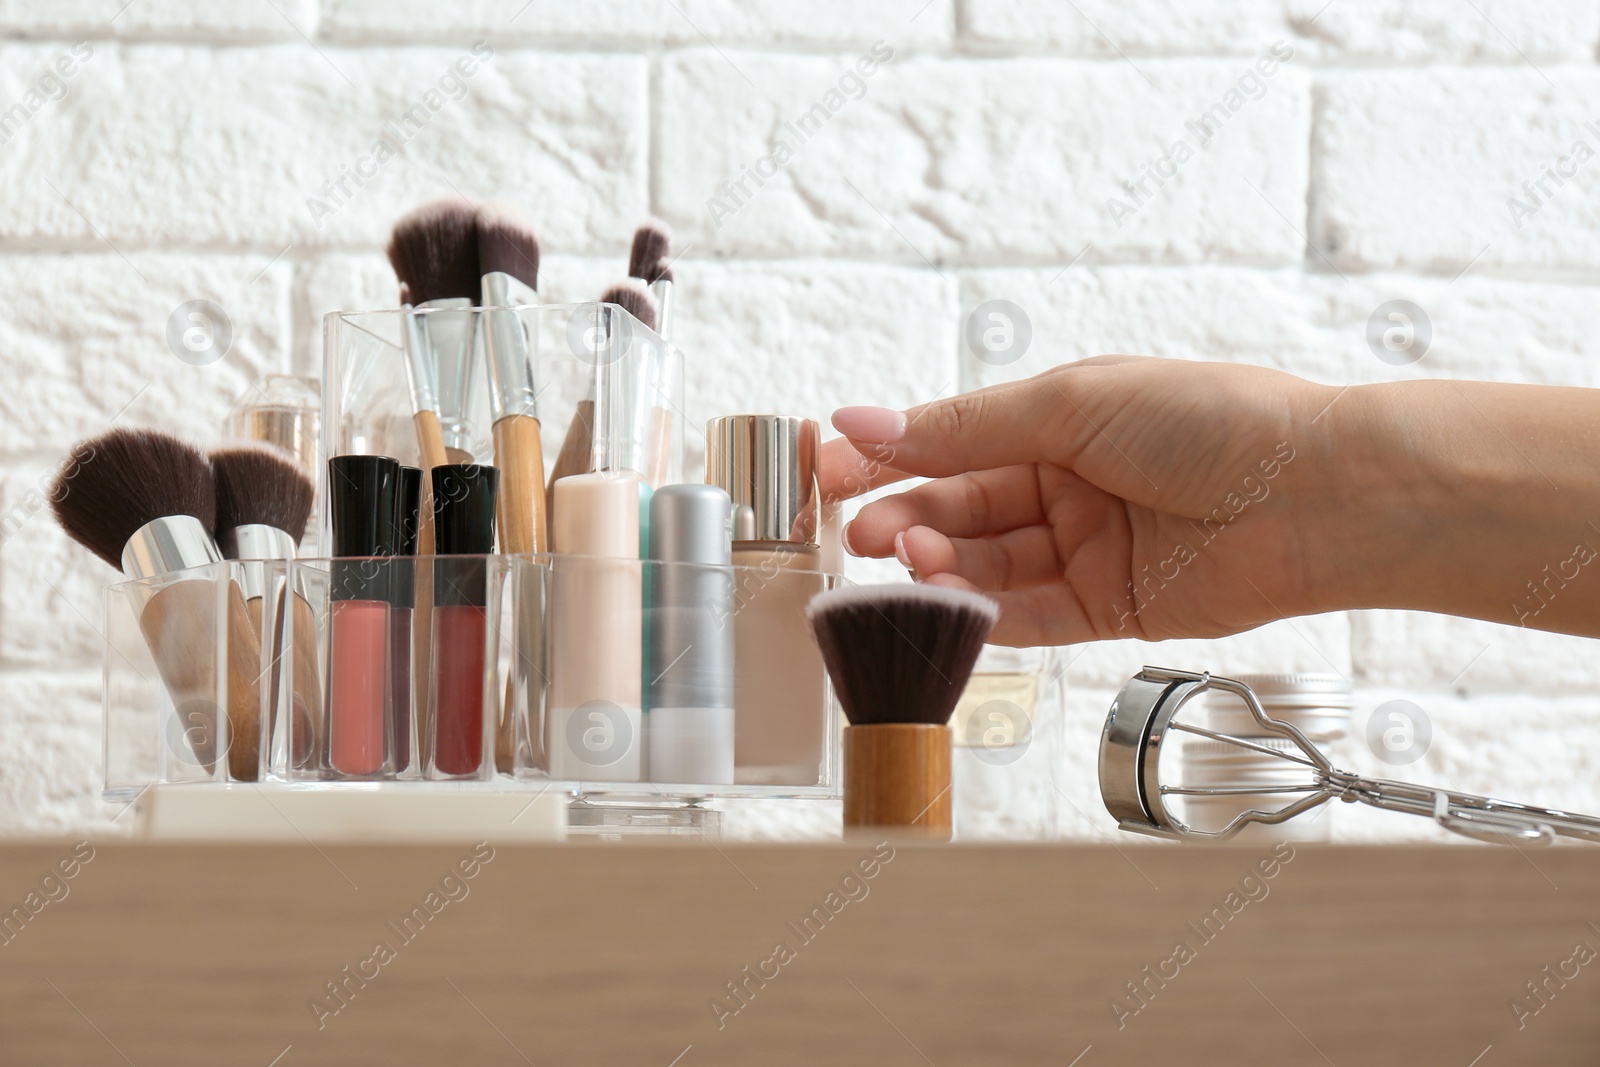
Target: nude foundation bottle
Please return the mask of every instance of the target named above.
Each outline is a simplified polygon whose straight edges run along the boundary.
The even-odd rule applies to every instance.
[[[819,651],[811,638],[804,612],[808,600],[826,588],[819,547],[820,500],[816,475],[821,430],[815,420],[779,415],[735,415],[712,419],[707,426],[707,482],[727,490],[735,510],[732,555],[735,572],[734,634],[735,782],[758,785],[815,785],[821,775],[826,744],[826,675]]]

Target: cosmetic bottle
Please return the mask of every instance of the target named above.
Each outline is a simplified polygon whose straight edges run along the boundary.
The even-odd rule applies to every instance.
[[[390,656],[391,674],[390,731],[393,744],[394,767],[396,774],[403,774],[411,764],[415,726],[413,671],[413,620],[416,597],[416,557],[420,527],[421,469],[401,465],[395,500],[395,510],[390,542],[395,558],[390,565]]]
[[[460,464],[433,468],[432,481],[437,556],[434,561],[434,592],[431,712],[434,744],[430,776],[452,778],[479,777],[485,769],[484,704],[491,694],[486,681],[487,605],[487,557],[494,549],[495,508],[499,471],[490,465]]]
[[[320,386],[317,379],[273,374],[253,382],[228,413],[224,426],[224,439],[270,444],[289,454],[309,478],[316,479],[321,437],[320,412]],[[314,507],[299,549],[300,556],[309,557],[318,555],[319,517]]]
[[[737,571],[734,618],[736,782],[740,784],[809,785],[818,781],[825,749],[826,672],[803,613],[808,600],[825,588],[818,543],[819,515],[817,465],[820,430],[816,421],[792,416],[735,414],[710,420],[707,430],[707,481],[727,491],[736,512],[731,555]]]
[[[680,484],[662,487],[651,497],[649,588],[647,679],[645,723],[650,781],[685,784],[734,784],[735,756],[733,594],[730,535],[731,500],[719,486]]]
[[[398,461],[382,456],[340,456],[329,459],[329,494],[334,558],[331,571],[328,717],[329,764],[337,774],[364,778],[381,774],[389,763],[387,747],[390,631],[390,565],[383,557],[389,556],[400,474]]]
[[[641,777],[642,728],[641,657],[643,590],[639,559],[640,476],[630,470],[602,470],[565,477],[555,483],[552,535],[553,559],[551,577],[549,707],[546,745],[553,779],[637,782]]]

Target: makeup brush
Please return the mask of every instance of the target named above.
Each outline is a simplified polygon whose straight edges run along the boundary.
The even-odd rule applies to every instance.
[[[175,437],[154,431],[118,429],[79,444],[72,453],[91,457],[57,478],[50,491],[53,513],[67,535],[133,579],[153,578],[222,561],[212,533],[217,512],[212,466],[203,453]],[[152,583],[138,622],[193,753],[209,774],[216,763],[219,686],[215,668],[220,640],[225,646],[229,773],[236,780],[253,781],[258,777],[260,716],[258,638],[237,583],[228,582],[225,620],[219,624],[217,578],[185,577],[164,584]]]
[[[265,616],[266,568],[261,561],[294,559],[306,528],[315,493],[310,478],[286,456],[267,446],[217,448],[210,456],[215,482],[217,543],[226,558],[244,561],[242,576],[245,606],[259,634],[272,629],[272,655],[266,670],[269,681],[269,738],[276,735],[284,614],[293,610],[293,697],[291,727],[293,767],[303,767],[317,747],[322,711],[315,617],[308,601],[296,590],[291,604],[287,587],[281,592],[273,619]]]
[[[593,471],[594,418],[596,399],[595,386],[592,382],[587,396],[578,402],[553,468],[547,489],[547,512],[554,523],[553,508],[554,486],[557,481],[571,475]],[[653,329],[656,322],[656,303],[650,292],[636,282],[629,281],[612,286],[601,295],[601,302],[619,305],[641,322]]]
[[[511,554],[544,552],[546,537],[543,458],[536,402],[538,393],[533,342],[515,311],[486,311],[485,345],[488,357],[495,465],[500,470],[498,516],[501,551]],[[500,308],[538,303],[537,280],[540,255],[539,241],[531,225],[511,206],[492,202],[478,209],[477,234],[483,306]]]
[[[629,273],[647,284],[658,305],[654,331],[664,340],[670,340],[674,289],[671,266],[671,234],[665,223],[651,219],[636,229],[630,254]],[[645,472],[648,484],[658,486],[669,480],[673,422],[673,415],[666,405],[656,403],[651,408],[647,452],[651,469]],[[674,393],[673,383],[663,377],[652,384],[657,398],[669,397]],[[673,364],[666,352],[662,352],[653,371],[659,376],[672,372]]]
[[[425,468],[471,460],[455,427],[447,442],[440,418],[450,413],[459,416],[467,395],[472,364],[474,314],[467,312],[481,296],[476,204],[464,198],[446,197],[427,202],[403,216],[395,225],[386,252],[399,280],[414,302],[414,313],[405,316],[405,345],[419,447]],[[447,446],[458,454],[450,456]]]
[[[476,314],[470,310],[483,292],[478,247],[478,205],[464,197],[444,197],[422,204],[397,220],[386,252],[405,294],[414,301],[413,310],[403,316],[403,332],[416,429],[423,473],[417,554],[428,558],[435,552],[430,470],[436,467],[473,460],[460,417],[470,394]],[[433,580],[430,560],[421,559],[415,573],[417,596],[413,615],[416,685],[428,692]],[[448,440],[441,418],[451,422]]]
[[[814,596],[805,612],[850,725],[844,732],[844,825],[848,827],[908,827],[934,838],[948,839],[952,824],[949,720],[965,688],[987,636],[998,618],[998,605],[981,595],[920,584],[900,584],[844,587]]]

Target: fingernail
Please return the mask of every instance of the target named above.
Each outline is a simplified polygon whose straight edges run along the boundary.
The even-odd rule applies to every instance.
[[[849,556],[860,558],[860,554],[853,545],[851,534],[853,523],[847,523],[843,528],[841,532],[841,543],[844,550]]]
[[[881,444],[892,444],[901,440],[905,434],[908,420],[903,412],[888,408],[867,406],[852,406],[837,409],[832,416],[832,424],[839,432],[852,439]]]
[[[915,571],[906,551],[904,540],[904,531],[896,534],[894,541],[896,560],[905,568],[909,571]]]

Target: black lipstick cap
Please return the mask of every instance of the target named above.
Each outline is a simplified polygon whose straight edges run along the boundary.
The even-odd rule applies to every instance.
[[[473,464],[435,466],[431,471],[436,555],[485,557],[494,551],[495,511],[499,471],[493,466]],[[486,559],[439,560],[435,564],[435,603],[443,606],[456,605],[483,606],[487,604]]]
[[[389,594],[386,567],[366,557],[386,556],[392,552],[391,537],[399,482],[399,462],[386,456],[347,455],[329,459],[329,496],[332,527],[332,555],[342,557],[333,567],[332,597],[336,600],[385,600]]]
[[[400,466],[398,488],[395,498],[395,510],[390,540],[391,552],[398,557],[391,566],[391,603],[398,608],[415,607],[415,564],[412,558],[416,555],[420,530],[420,496],[422,471],[416,467]]]

